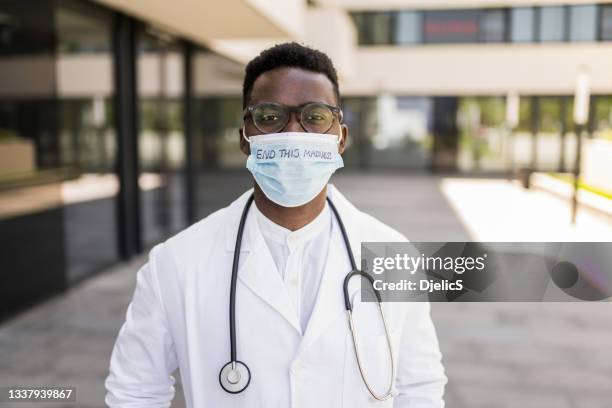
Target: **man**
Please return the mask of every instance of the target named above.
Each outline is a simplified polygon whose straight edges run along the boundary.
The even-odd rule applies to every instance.
[[[227,206],[152,249],[148,263],[138,272],[136,289],[112,354],[105,401],[112,407],[168,407],[174,395],[172,372],[179,367],[188,407],[443,407],[442,394],[446,381],[428,303],[384,303],[385,325],[382,321],[375,303],[360,302],[359,279],[353,279],[348,288],[356,339],[355,346],[346,315],[343,280],[352,269],[350,253],[358,263],[362,241],[406,241],[401,234],[353,207],[327,180],[341,165],[349,130],[342,120],[337,74],[327,55],[295,43],[285,43],[264,51],[247,65],[243,89],[244,125],[239,133],[241,150],[248,156],[247,167],[254,176],[254,188]]]

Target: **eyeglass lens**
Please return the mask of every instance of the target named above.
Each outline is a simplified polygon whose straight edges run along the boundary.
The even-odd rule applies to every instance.
[[[252,112],[253,121],[258,130],[264,133],[275,133],[281,131],[286,125],[290,118],[290,109],[284,106],[275,104],[260,104],[255,106]],[[331,128],[334,119],[334,115],[332,111],[328,106],[318,103],[312,103],[302,107],[300,111],[300,121],[305,130],[312,133],[325,133]]]

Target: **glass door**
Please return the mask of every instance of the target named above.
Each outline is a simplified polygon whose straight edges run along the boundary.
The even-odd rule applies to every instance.
[[[182,48],[167,35],[150,29],[143,29],[138,36],[137,50],[139,129],[138,141],[139,161],[139,179],[141,222],[143,244],[147,247],[154,245],[186,226],[185,139],[182,117],[183,77],[183,57]]]

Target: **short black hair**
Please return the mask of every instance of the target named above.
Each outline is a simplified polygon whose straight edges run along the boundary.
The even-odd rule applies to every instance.
[[[245,75],[243,85],[243,108],[246,107],[247,103],[251,96],[251,92],[255,81],[261,74],[274,69],[282,67],[294,67],[323,74],[332,82],[334,93],[338,103],[340,102],[340,95],[336,70],[330,58],[324,53],[320,51],[300,44],[296,42],[288,42],[275,45],[263,51],[248,63],[245,69]]]

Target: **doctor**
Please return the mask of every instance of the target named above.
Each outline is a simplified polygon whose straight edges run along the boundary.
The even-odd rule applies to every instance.
[[[111,407],[169,407],[174,394],[172,373],[179,368],[187,407],[414,407],[443,407],[445,376],[428,303],[383,303],[384,320],[375,302],[360,302],[360,278],[350,280],[346,291],[352,312],[353,333],[348,322],[343,282],[352,269],[351,254],[359,265],[361,241],[406,241],[404,236],[356,208],[327,180],[341,166],[349,128],[343,123],[336,71],[325,53],[294,43],[284,43],[265,50],[247,65],[243,89],[244,125],[239,134],[241,150],[248,156],[247,166],[254,178],[254,187],[230,204],[152,249],[148,262],[138,271],[136,288],[113,351],[106,386],[106,404]]]

